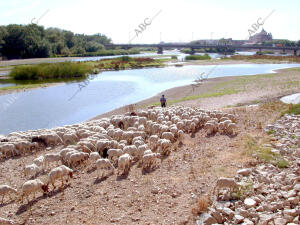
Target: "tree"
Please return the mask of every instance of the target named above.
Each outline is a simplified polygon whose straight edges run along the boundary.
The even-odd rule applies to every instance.
[[[104,49],[104,44],[111,43],[111,39],[101,34],[90,35],[76,34],[70,31],[62,30],[58,28],[49,28],[45,30],[44,27],[36,24],[22,25],[13,24],[6,26],[0,26],[0,54],[10,59],[15,58],[23,58],[46,57],[53,55],[69,55],[70,53],[83,54],[87,51],[94,52]]]
[[[98,43],[95,41],[91,41],[87,43],[86,46],[85,50],[88,52],[97,52],[97,51],[105,49],[104,48],[104,46],[102,44]]]
[[[8,33],[7,34],[7,30],[5,26],[0,26],[0,56],[2,56],[2,49],[5,44],[5,40],[4,40]]]

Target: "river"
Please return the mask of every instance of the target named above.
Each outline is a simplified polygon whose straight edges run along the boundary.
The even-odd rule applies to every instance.
[[[52,127],[81,122],[100,114],[107,112],[122,106],[146,99],[170,88],[191,84],[203,72],[209,74],[209,78],[217,77],[247,75],[270,73],[277,69],[295,67],[299,67],[299,64],[239,64],[237,65],[221,65],[172,67],[158,68],[153,68],[104,72],[90,77],[86,84],[79,82],[62,83],[61,85],[4,95],[0,96],[0,133],[7,134],[14,131],[27,130]]]

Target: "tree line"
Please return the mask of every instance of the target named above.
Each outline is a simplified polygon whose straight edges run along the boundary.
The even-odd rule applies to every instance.
[[[22,25],[13,24],[5,26],[0,26],[0,57],[10,59],[33,58],[53,57],[61,55],[83,54],[91,52],[98,52],[105,49],[103,45],[111,43],[111,39],[104,35],[99,33],[92,35],[78,34],[57,28],[45,28],[36,24]]]

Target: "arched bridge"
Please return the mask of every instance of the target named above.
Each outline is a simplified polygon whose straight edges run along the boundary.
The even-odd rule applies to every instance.
[[[227,44],[219,43],[217,44],[106,44],[105,47],[108,48],[114,47],[118,47],[126,49],[134,48],[146,48],[153,47],[158,49],[157,53],[162,55],[164,47],[165,48],[190,48],[191,50],[191,54],[195,54],[195,49],[208,48],[221,48],[228,49],[228,48],[236,50],[246,50],[255,49],[260,51],[265,50],[280,50],[284,52],[288,50],[293,51],[295,56],[297,56],[297,51],[299,51],[300,47],[273,46],[251,45],[239,45]]]

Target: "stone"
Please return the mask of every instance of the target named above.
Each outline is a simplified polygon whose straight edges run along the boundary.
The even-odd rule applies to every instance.
[[[300,192],[300,183],[294,185],[294,190],[298,192]]]
[[[234,211],[233,211],[229,208],[225,207],[221,209],[222,213],[226,215],[229,219],[232,219],[233,218],[235,214],[234,215]]]
[[[244,221],[244,217],[238,214],[236,214],[236,216],[235,214],[233,218],[234,224],[238,224]]]
[[[274,220],[274,224],[277,225],[283,225],[287,224],[287,223],[286,219],[282,218],[275,218]]]
[[[254,223],[250,220],[246,218],[245,220],[244,218],[244,223],[243,221],[242,225],[254,225]]]
[[[213,209],[211,210],[210,211],[211,215],[216,219],[219,224],[223,223],[224,221],[224,219],[222,215],[217,211]]]
[[[297,192],[294,190],[290,190],[287,194],[287,198],[294,197],[298,196],[297,195]]]
[[[237,171],[237,174],[244,176],[249,176],[252,171],[250,168],[246,168],[248,169],[241,169]]]
[[[273,218],[273,216],[264,214],[260,214],[262,215],[259,215],[259,221],[258,225],[268,225],[269,223]]]
[[[209,214],[207,213],[203,213],[197,218],[196,223],[198,225],[211,225],[217,223],[216,219]]]
[[[246,198],[244,201],[244,203],[246,207],[247,208],[251,208],[256,206],[257,202],[251,198]]]
[[[292,197],[288,198],[288,200],[291,204],[296,205],[299,203],[299,198],[300,200],[299,196],[295,197]]]
[[[256,208],[256,211],[259,212],[263,212],[264,211],[264,207],[262,206],[260,206]]]
[[[248,211],[245,210],[240,208],[241,209],[237,210],[238,214],[244,216],[242,217],[247,218],[249,215]]]
[[[298,211],[297,213],[296,209],[287,209],[283,210],[284,215],[294,216],[292,217],[294,217],[298,215]]]

